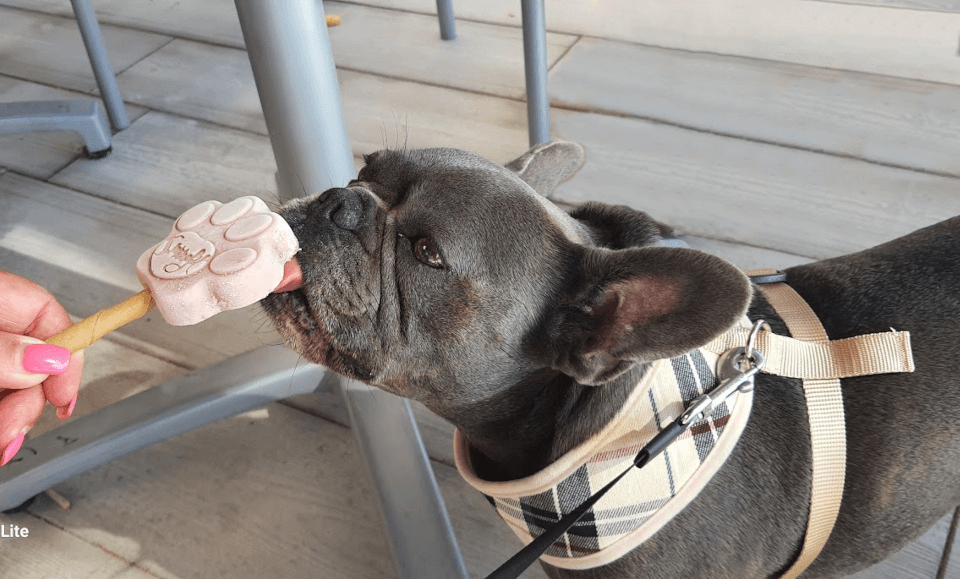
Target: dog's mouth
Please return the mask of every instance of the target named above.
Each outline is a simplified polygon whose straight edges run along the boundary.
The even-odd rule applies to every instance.
[[[373,375],[371,371],[361,360],[336,346],[337,342],[313,309],[303,288],[303,274],[298,260],[294,259],[285,264],[283,277],[280,283],[270,295],[262,301],[262,305],[277,326],[278,330],[291,347],[310,361],[322,364],[345,376],[369,382]]]

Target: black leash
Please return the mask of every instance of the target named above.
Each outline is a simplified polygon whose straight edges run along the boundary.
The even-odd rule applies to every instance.
[[[635,467],[641,468],[660,453],[692,424],[693,420],[685,424],[680,423],[685,414],[662,430],[642,448],[635,459],[633,464],[587,500],[550,527],[489,575],[485,579],[515,579],[530,566],[555,542],[567,531],[598,501],[618,482]]]
[[[515,579],[528,568],[559,539],[614,486],[634,468],[641,468],[661,453],[679,436],[701,418],[711,415],[714,409],[731,394],[740,389],[747,391],[753,387],[754,376],[764,365],[765,359],[753,346],[755,335],[765,323],[760,319],[754,327],[746,348],[736,349],[726,365],[721,358],[721,383],[712,390],[691,401],[683,413],[652,438],[639,452],[631,465],[583,503],[552,525],[489,575],[485,579]],[[740,367],[742,362],[746,362],[746,370]]]

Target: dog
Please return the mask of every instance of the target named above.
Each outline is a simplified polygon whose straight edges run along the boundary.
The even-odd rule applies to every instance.
[[[545,197],[581,167],[584,150],[574,143],[554,142],[536,147],[504,166],[456,149],[384,150],[365,156],[365,165],[347,186],[290,202],[280,210],[301,243],[296,281],[261,302],[286,342],[303,357],[352,378],[419,402],[458,427],[469,442],[477,472],[487,480],[508,481],[532,474],[590,437],[612,418],[652,361],[680,355],[712,340],[744,316],[766,319],[778,335],[789,332],[764,297],[736,267],[711,254],[659,244],[671,229],[641,211],[594,202],[563,207]],[[848,455],[844,496],[838,519],[826,546],[803,578],[840,578],[879,562],[911,542],[960,503],[960,359],[960,218],[954,218],[866,251],[787,269],[787,283],[810,304],[832,340],[894,328],[911,332],[916,372],[843,379]],[[775,578],[796,559],[805,533],[811,488],[809,430],[800,380],[758,374],[750,420],[731,456],[698,497],[648,541],[612,564],[579,572],[543,565],[552,578]]]

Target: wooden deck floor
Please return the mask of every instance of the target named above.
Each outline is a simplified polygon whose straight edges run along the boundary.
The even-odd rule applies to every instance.
[[[553,134],[585,145],[589,162],[557,195],[571,201],[595,199],[640,207],[689,235],[692,244],[746,267],[782,267],[868,247],[960,213],[960,66],[956,46],[960,15],[949,0],[868,0],[853,2],[737,0],[666,3],[653,0],[552,0],[547,7]],[[81,158],[79,141],[67,133],[0,136],[0,267],[43,283],[79,318],[139,291],[133,266],[139,253],[165,235],[171,219],[200,200],[275,195],[275,166],[233,3],[228,0],[93,0],[133,125],[114,137],[114,153],[100,162]],[[0,516],[0,523],[30,528],[29,539],[0,539],[0,578],[194,578],[326,577],[363,579],[395,576],[364,468],[336,395],[319,394],[286,401],[189,433],[83,474],[55,488],[74,505],[67,512],[43,496],[25,513]],[[527,148],[519,1],[458,2],[459,39],[445,44],[439,38],[433,0],[362,0],[323,3],[344,22],[330,31],[353,148],[357,155],[386,146],[457,146],[505,163]],[[171,328],[154,314],[90,348],[77,417],[171,378],[278,340],[254,307],[187,328]],[[0,101],[66,99],[97,91],[68,3],[60,0],[0,0]],[[483,499],[460,479],[452,466],[449,425],[422,411],[421,426],[469,568],[481,578],[516,549]],[[948,554],[949,515],[900,555],[854,576],[858,579],[960,579],[960,548]],[[56,427],[53,415],[44,415],[33,434]],[[538,568],[523,577],[544,578]]]

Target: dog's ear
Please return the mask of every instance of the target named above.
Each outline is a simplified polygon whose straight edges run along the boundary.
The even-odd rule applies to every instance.
[[[597,246],[613,249],[620,249],[657,244],[665,237],[675,234],[672,228],[655,220],[646,213],[623,205],[610,205],[594,201],[590,201],[579,205],[567,207],[568,214],[588,227],[592,232],[594,241]]]
[[[554,141],[535,146],[518,158],[508,163],[506,167],[514,172],[537,192],[544,196],[549,196],[558,185],[575,174],[584,163],[585,155],[584,149],[578,144],[565,141]]]
[[[548,341],[553,367],[587,385],[601,385],[617,377],[637,363],[678,356],[706,344],[736,323],[749,305],[752,290],[748,279],[738,268],[719,258],[691,249],[656,247],[643,247],[615,251],[586,247],[574,277],[577,288],[568,303],[555,311],[555,316],[548,323]]]

